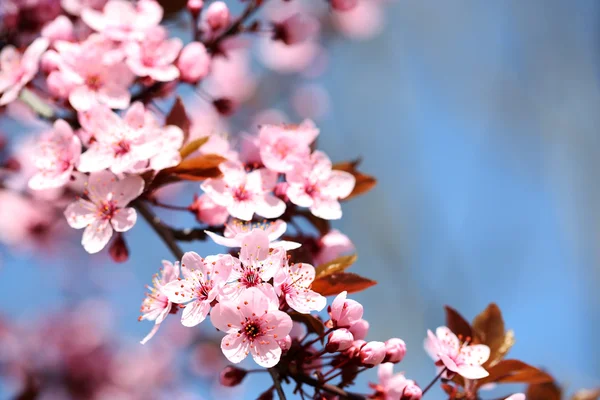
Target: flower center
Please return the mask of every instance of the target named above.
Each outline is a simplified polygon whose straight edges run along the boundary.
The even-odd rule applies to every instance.
[[[101,79],[99,75],[89,75],[86,80],[86,84],[91,90],[95,91],[101,88],[102,84],[102,83]]]
[[[109,201],[104,201],[99,205],[98,210],[98,214],[101,219],[106,220],[110,220],[114,215],[118,208],[115,202],[111,200]]]
[[[212,290],[213,285],[212,281],[208,281],[206,284],[202,284],[196,289],[197,297],[199,300],[203,301],[208,299],[209,292]]]
[[[305,188],[305,193],[312,197],[313,197],[319,193],[319,188],[314,184],[307,184]]]
[[[243,331],[246,336],[252,340],[261,335],[262,334],[260,325],[257,320],[252,322],[246,323],[244,327],[243,326]]]
[[[252,269],[247,269],[244,273],[240,280],[241,283],[248,288],[256,286],[262,282],[262,280],[258,274],[258,272]]]
[[[123,139],[117,143],[113,145],[113,148],[115,157],[123,156],[124,155],[130,152],[131,148],[130,143]]]
[[[246,190],[244,185],[243,185],[241,186],[240,186],[234,191],[233,196],[236,201],[245,201],[250,199],[251,197],[251,193]]]

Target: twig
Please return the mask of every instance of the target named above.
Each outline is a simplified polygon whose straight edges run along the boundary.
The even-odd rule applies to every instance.
[[[177,259],[181,259],[184,253],[176,243],[175,238],[171,229],[163,224],[162,222],[142,200],[138,199],[133,202],[133,206],[139,211],[142,216],[159,236]]]
[[[286,397],[280,382],[279,373],[277,369],[275,368],[269,368],[268,371],[270,374],[273,380],[274,384],[274,386],[278,394],[280,400],[286,400]]]
[[[325,391],[329,393],[334,394],[338,396],[343,399],[354,400],[364,400],[367,398],[364,396],[359,394],[348,392],[336,386],[320,382],[316,379],[302,374],[296,375],[291,375],[292,378],[298,382],[304,383],[317,389]]]
[[[431,388],[444,373],[445,371],[446,373],[447,368],[445,368],[441,370],[427,386],[422,392],[423,395]]]
[[[218,50],[220,43],[227,38],[235,35],[241,32],[242,24],[248,19],[267,1],[265,0],[252,0],[239,18],[234,22],[222,33],[215,38],[211,40],[207,43],[205,43],[206,47],[209,52],[213,53]]]

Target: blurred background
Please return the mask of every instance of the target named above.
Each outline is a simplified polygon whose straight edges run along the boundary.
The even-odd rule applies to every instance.
[[[482,2],[397,1],[371,6],[370,20],[362,20],[343,37],[333,37],[327,42],[326,72],[291,76],[253,61],[251,69],[261,79],[257,91],[281,90],[280,100],[266,106],[280,110],[292,123],[311,116],[322,130],[318,145],[336,162],[362,156],[362,169],[380,180],[374,191],[344,205],[344,219],[333,224],[355,243],[360,261],[352,269],[381,283],[353,297],[365,305],[365,317],[371,322],[370,340],[403,337],[409,349],[405,360],[397,367],[424,386],[436,372],[422,345],[427,330],[444,324],[443,305],[449,304],[470,319],[494,301],[502,308],[507,327],[515,330],[516,342],[510,355],[550,371],[568,391],[600,385],[600,304],[599,287],[600,191],[596,176],[600,165],[600,85],[600,2],[547,0]],[[152,323],[136,321],[145,290],[162,259],[172,259],[168,250],[142,221],[126,237],[132,257],[124,264],[115,264],[104,254],[89,256],[78,249],[79,232],[74,232],[72,247],[52,247],[43,251],[0,246],[0,312],[2,320],[38,330],[39,320],[63,338],[73,331],[73,340],[82,336],[108,341],[121,352],[164,364],[164,369],[142,374],[150,385],[174,365],[184,385],[164,398],[220,398],[204,365],[218,366],[221,361],[206,362],[211,350],[198,348],[188,332],[180,332],[178,318],[170,318],[154,340],[142,348],[137,342],[151,329]],[[222,390],[233,398],[254,399],[269,378],[256,375],[234,392]],[[231,137],[248,128],[253,117],[241,115],[227,122]],[[318,112],[293,103],[286,91],[297,95],[298,90],[319,106]],[[187,205],[194,190],[168,194],[172,202]],[[204,255],[220,249],[207,242],[185,246]],[[377,380],[373,370],[361,377],[355,391],[367,393],[366,382]],[[191,345],[188,350],[165,350],[175,338]],[[16,389],[9,380],[0,383],[0,399]],[[186,227],[192,220],[167,214],[171,224]],[[187,93],[188,109],[193,115],[198,98]],[[15,125],[9,120],[0,127],[10,134]],[[31,356],[45,358],[43,345]],[[10,224],[19,224],[19,216],[10,216]],[[109,339],[95,338],[104,331]],[[106,398],[120,398],[109,392]]]

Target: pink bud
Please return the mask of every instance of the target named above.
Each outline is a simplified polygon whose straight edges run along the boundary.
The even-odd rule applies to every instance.
[[[331,353],[339,351],[343,351],[348,349],[353,345],[354,338],[351,332],[348,329],[342,328],[336,330],[328,335],[328,342],[326,346],[326,351]]]
[[[349,329],[352,334],[356,340],[364,340],[366,337],[368,333],[369,327],[369,322],[363,319],[359,319],[361,320],[356,321],[351,325]]]
[[[347,11],[351,10],[357,6],[358,0],[331,0],[331,5],[334,10],[344,12],[342,11]]]
[[[405,342],[401,339],[397,338],[391,338],[385,342],[386,351],[386,355],[384,361],[385,362],[397,363],[401,361],[404,357],[406,353],[406,346]]]
[[[346,299],[347,293],[345,290],[335,298],[329,308],[329,313],[334,327],[349,327],[354,323],[362,318],[363,312],[363,308],[361,304],[354,300]]]
[[[284,339],[280,340],[277,341],[281,349],[284,353],[288,351],[291,347],[292,343],[292,339],[290,335],[286,335],[286,336]]]
[[[414,382],[410,381],[405,387],[400,398],[400,400],[420,400],[422,397],[422,391]]]
[[[42,37],[48,38],[51,41],[62,40],[69,41],[73,39],[73,25],[70,19],[63,15],[61,15],[49,23],[42,29],[41,33]]]
[[[229,25],[230,19],[230,13],[228,8],[226,4],[222,1],[216,1],[211,3],[206,11],[206,21],[213,31],[217,31],[224,28]]]
[[[221,385],[228,387],[233,387],[239,385],[243,380],[247,374],[246,370],[233,366],[226,366],[221,372],[219,378]]]
[[[203,0],[188,0],[187,4],[187,8],[194,17],[197,17],[202,9],[204,4]]]
[[[319,27],[318,21],[312,16],[305,14],[295,14],[282,22],[274,24],[274,40],[280,40],[287,45],[291,45],[300,43],[317,34]]]
[[[56,98],[60,98],[64,99],[68,97],[73,85],[69,83],[65,82],[62,74],[58,71],[52,71],[48,77],[46,83],[49,91],[52,96]]]
[[[183,48],[177,62],[177,65],[180,71],[180,79],[189,83],[195,83],[205,77],[209,72],[211,59],[204,45],[199,42],[191,42]]]
[[[360,352],[362,348],[366,345],[367,342],[363,340],[355,340],[352,344],[351,346],[346,352],[349,358],[355,358],[360,356]]]
[[[121,233],[117,233],[114,238],[109,248],[109,254],[114,262],[121,263],[127,261],[129,257],[129,251],[123,236]]]
[[[366,344],[361,348],[360,353],[360,357],[362,364],[368,367],[372,367],[377,365],[381,363],[385,357],[386,351],[385,343],[377,341],[371,341]]]

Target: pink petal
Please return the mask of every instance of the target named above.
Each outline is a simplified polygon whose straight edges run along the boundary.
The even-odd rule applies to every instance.
[[[112,84],[103,86],[98,92],[97,97],[100,102],[114,109],[126,109],[130,103],[131,95],[127,87],[116,84]]]
[[[234,201],[229,205],[227,206],[227,210],[230,214],[232,216],[239,219],[246,221],[250,221],[254,214],[255,208],[255,204],[248,200],[242,201]]]
[[[218,329],[224,332],[236,334],[240,328],[241,330],[241,326],[240,322],[244,319],[243,318],[238,310],[226,304],[218,303],[212,310],[210,316],[212,324]]]
[[[186,252],[183,257],[181,265],[183,270],[184,267],[188,271],[193,271],[197,270],[203,274],[203,279],[204,281],[208,279],[207,274],[208,276],[209,270],[205,262],[200,255],[193,251],[191,252]]]
[[[221,348],[224,354],[229,361],[236,364],[240,362],[246,358],[250,350],[249,347],[249,341],[244,339],[244,335],[239,335],[239,337],[237,333],[230,333],[223,338],[221,342]]]
[[[465,366],[460,366],[455,369],[447,368],[452,371],[457,373],[467,379],[481,379],[487,377],[489,374],[483,367],[479,366],[469,366],[463,365]],[[443,363],[448,366],[445,362]]]
[[[228,238],[221,236],[209,231],[204,231],[215,243],[226,247],[241,247],[241,243],[240,240],[235,238],[236,237]]]
[[[279,345],[276,340],[272,339],[266,339],[264,340],[255,340],[254,345],[250,348],[254,361],[259,365],[265,368],[269,368],[275,366],[279,361],[281,357],[282,351]]]
[[[311,213],[318,217],[328,220],[334,220],[342,218],[342,212],[340,203],[336,200],[330,199],[316,199],[314,203],[310,208]]]
[[[183,279],[179,280],[175,280],[166,284],[162,288],[162,292],[168,297],[169,301],[173,302],[178,304],[185,303],[194,299],[196,295],[195,290],[196,286],[193,282]]]
[[[271,194],[266,194],[262,199],[258,199],[256,203],[256,210],[255,210],[257,214],[270,219],[280,217],[285,211],[286,207],[285,202],[277,197]]]
[[[268,257],[269,249],[269,241],[267,233],[260,229],[253,229],[252,232],[245,236],[242,240],[240,254],[240,258],[244,263],[251,264],[257,260],[263,260]]]
[[[111,199],[114,186],[117,181],[116,176],[112,173],[105,170],[91,173],[86,184],[87,193],[90,199],[93,203],[97,204],[103,201]]]
[[[148,76],[157,81],[162,82],[169,82],[177,79],[180,75],[179,69],[173,65],[168,65],[166,66],[153,68],[148,71]]]
[[[111,223],[115,231],[120,232],[124,232],[129,230],[135,225],[137,218],[137,214],[135,209],[131,208],[123,208],[115,211],[114,215],[111,219]]]
[[[96,220],[84,230],[82,241],[82,244],[84,248],[88,253],[93,254],[98,252],[104,248],[112,236],[113,230],[108,220]]]
[[[69,96],[69,101],[72,106],[78,111],[85,111],[90,110],[93,106],[97,104],[96,93],[92,91],[85,85],[75,87],[70,93]]]
[[[80,199],[75,202],[71,203],[66,209],[64,213],[68,223],[72,228],[77,229],[81,229],[93,223],[96,219],[96,215],[97,209],[96,205],[86,200]]]
[[[81,18],[88,26],[97,31],[101,31],[105,29],[106,23],[103,13],[92,9],[86,8],[81,13]]]
[[[105,170],[111,166],[114,160],[114,153],[111,149],[104,146],[99,143],[94,143],[80,156],[77,168],[80,172],[93,172]]]
[[[301,207],[311,207],[314,201],[312,197],[306,193],[304,185],[290,185],[287,190],[286,193],[292,203],[297,205]]]
[[[160,326],[160,324],[155,324],[152,329],[145,338],[140,341],[140,344],[144,345],[145,344],[157,333]]]
[[[181,321],[184,326],[188,327],[192,327],[197,325],[201,323],[206,317],[210,309],[210,303],[205,301],[193,301],[192,303],[188,303],[184,309],[182,315]]]
[[[144,187],[144,180],[140,176],[134,175],[130,175],[116,182],[113,187],[113,191],[112,200],[115,201],[118,207],[124,207],[128,205],[133,200],[140,196],[143,191]]]
[[[335,198],[339,199],[343,199],[350,195],[355,186],[356,180],[353,175],[344,171],[339,171],[333,170],[331,174],[324,187],[321,188],[322,193],[326,196]]]

